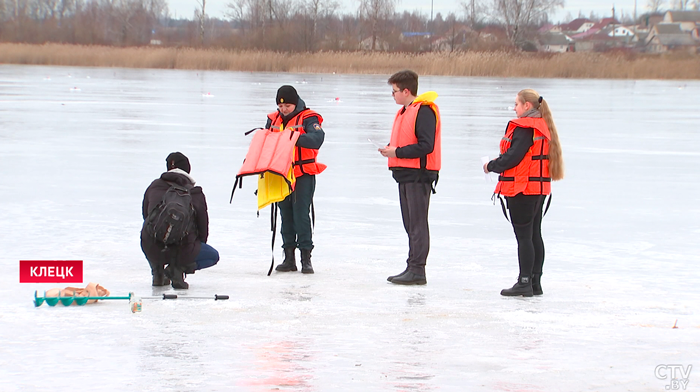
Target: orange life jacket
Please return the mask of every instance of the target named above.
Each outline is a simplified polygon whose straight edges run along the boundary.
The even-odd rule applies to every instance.
[[[242,166],[237,175],[239,177],[256,174],[262,174],[268,171],[279,175],[283,177],[287,176],[293,160],[293,156],[292,152],[295,148],[296,142],[300,134],[293,131],[277,132],[267,129],[259,129],[254,135]]]
[[[294,173],[296,178],[300,177],[305,174],[314,175],[319,174],[326,169],[327,165],[317,162],[318,149],[308,149],[297,146],[295,149],[293,162],[294,166]],[[306,133],[303,127],[303,121],[308,118],[314,116],[318,118],[320,125],[323,121],[321,115],[310,109],[305,109],[289,120],[284,129],[291,129],[302,134]],[[283,119],[278,110],[267,115],[271,122],[271,128],[274,130],[282,130],[281,128]]]
[[[435,112],[436,118],[436,130],[434,147],[433,151],[426,156],[426,164],[425,169],[433,171],[439,171],[441,167],[441,120],[438,107],[434,102],[419,101],[415,101],[403,110],[403,108],[398,111],[393,124],[390,142],[390,146],[398,148],[417,143],[418,141],[415,132],[415,125],[418,112],[422,105],[428,106]],[[410,168],[421,169],[421,158],[388,158],[388,164],[389,168]]]
[[[508,124],[505,134],[500,143],[500,153],[504,154],[510,147],[514,131],[517,127],[534,129],[533,144],[519,164],[512,168],[505,171],[499,175],[499,181],[494,192],[502,195],[511,197],[521,193],[528,195],[548,195],[551,191],[551,178],[549,172],[549,142],[551,138],[549,130],[544,119],[526,117],[512,120]]]

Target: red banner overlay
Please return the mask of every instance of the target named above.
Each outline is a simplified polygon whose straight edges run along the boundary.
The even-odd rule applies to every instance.
[[[20,279],[20,283],[83,283],[83,260],[41,260],[37,261],[33,260],[20,260],[20,266],[19,271]]]

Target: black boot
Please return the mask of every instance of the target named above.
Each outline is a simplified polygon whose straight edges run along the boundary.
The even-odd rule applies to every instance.
[[[528,276],[521,276],[518,281],[512,288],[508,289],[504,289],[501,291],[501,295],[506,296],[514,296],[533,297],[533,290],[530,277]]]
[[[292,247],[288,248],[284,248],[285,258],[282,264],[278,265],[275,269],[277,271],[284,272],[297,271],[295,256],[295,252],[296,248]]]
[[[184,281],[185,277],[185,274],[183,270],[176,266],[168,265],[164,271],[165,275],[171,280],[171,284],[174,289],[188,289],[189,286],[187,282]]]
[[[313,274],[314,272],[311,262],[311,249],[302,249],[301,252],[301,265],[302,267],[301,272],[305,274]]]
[[[398,277],[402,276],[408,272],[408,265],[405,270],[399,274],[387,277],[387,281],[392,282],[393,279]]]
[[[533,295],[541,295],[544,293],[543,292],[541,284],[541,274],[534,274],[532,278],[532,283]]]
[[[406,271],[405,273],[392,279],[391,283],[403,285],[425,285],[427,282],[425,275],[420,275],[411,271]]]
[[[151,268],[152,276],[152,286],[157,287],[170,285],[170,280],[165,276],[164,271],[164,265],[159,263],[152,263],[149,259],[149,264]]]
[[[165,276],[164,271],[161,267],[160,271],[152,271],[152,286],[157,287],[162,286],[166,286],[170,285],[171,281]]]

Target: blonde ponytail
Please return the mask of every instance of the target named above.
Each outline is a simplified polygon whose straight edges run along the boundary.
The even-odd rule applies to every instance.
[[[553,181],[557,181],[564,178],[564,165],[561,146],[557,130],[550,110],[546,100],[542,99],[536,91],[531,89],[524,89],[519,92],[518,96],[522,103],[528,102],[532,103],[532,107],[539,110],[549,129],[551,137],[549,145],[549,172]]]

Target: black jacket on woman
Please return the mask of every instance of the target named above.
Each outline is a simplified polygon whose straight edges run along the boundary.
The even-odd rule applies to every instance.
[[[170,245],[164,252],[164,245],[148,237],[143,227],[141,233],[141,247],[149,262],[153,265],[164,265],[174,263],[183,268],[193,263],[201,248],[201,242],[206,243],[208,236],[208,215],[206,199],[200,186],[195,186],[190,191],[192,203],[195,213],[196,232],[188,234],[179,246]],[[142,207],[142,213],[144,222],[153,208],[157,206],[170,186],[167,181],[183,186],[194,186],[195,182],[193,178],[183,170],[174,169],[162,174],[160,178],[153,181],[147,189],[144,196]]]

